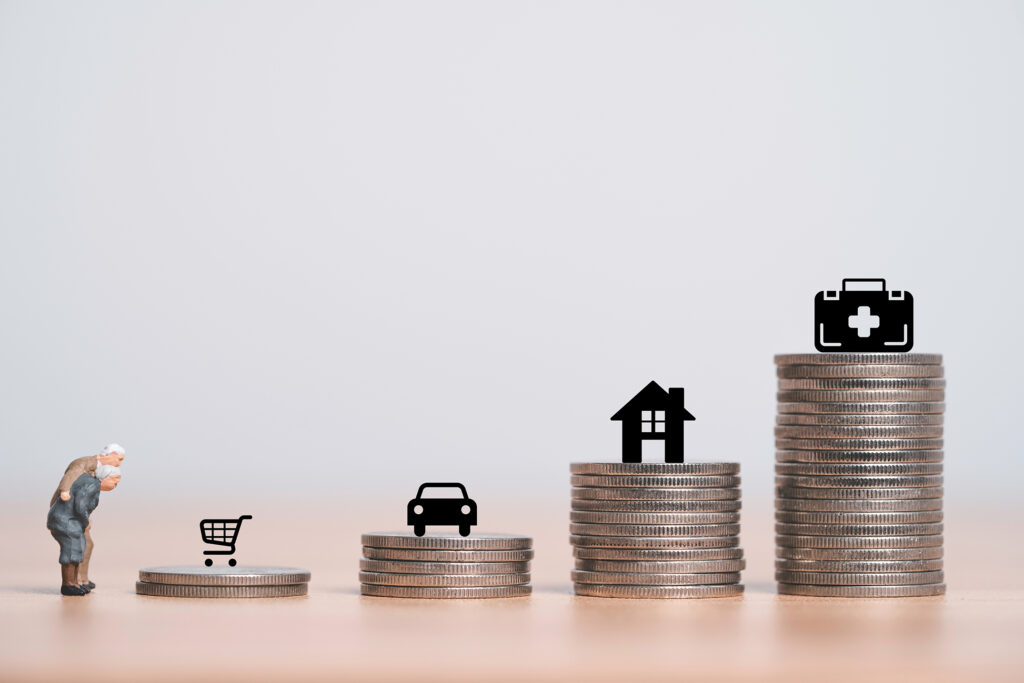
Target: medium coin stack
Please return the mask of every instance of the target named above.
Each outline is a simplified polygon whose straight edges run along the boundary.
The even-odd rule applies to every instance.
[[[779,381],[776,445],[776,575],[779,593],[823,597],[908,597],[945,594],[943,567],[942,477],[945,382],[941,354],[822,353],[775,356]]]
[[[740,481],[738,463],[575,463],[571,465],[572,481],[571,542],[576,560],[572,578],[577,596],[620,598],[693,598],[734,596],[743,593],[740,572],[746,566],[739,540]]]
[[[246,566],[229,567],[179,566],[141,568],[136,586],[137,594],[150,596],[194,598],[246,598],[303,596],[307,594],[310,575],[309,570],[284,567]]]
[[[407,532],[381,532],[362,535],[363,557],[360,561],[361,593],[366,596],[408,598],[506,598],[526,596],[531,594],[530,560],[534,557],[531,537],[500,534],[475,534],[465,537],[455,534],[430,534],[420,537]]]

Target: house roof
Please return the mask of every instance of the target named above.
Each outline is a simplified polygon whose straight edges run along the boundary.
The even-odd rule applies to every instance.
[[[637,410],[667,409],[671,406],[669,393],[654,381],[652,381],[647,385],[623,406],[610,419],[614,421],[624,420],[630,411]],[[680,406],[683,420],[695,420],[694,416],[687,411],[684,407]]]

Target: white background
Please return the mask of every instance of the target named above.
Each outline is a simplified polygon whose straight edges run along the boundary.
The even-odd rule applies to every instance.
[[[650,379],[687,389],[689,458],[742,462],[745,497],[772,496],[774,353],[813,351],[812,297],[848,277],[880,276],[916,296],[916,351],[944,353],[947,367],[947,498],[952,501],[1015,500],[1021,484],[1021,271],[1024,163],[1024,6],[1018,2],[0,2],[0,439],[8,494],[43,507],[67,462],[116,439],[130,450],[119,497],[177,500],[184,485],[191,496],[237,501],[374,494],[400,511],[421,480],[463,480],[484,511],[489,498],[567,497],[569,461],[617,458],[619,430],[608,418]]]

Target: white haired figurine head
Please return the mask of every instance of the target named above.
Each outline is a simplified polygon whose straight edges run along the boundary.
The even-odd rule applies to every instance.
[[[100,465],[107,465],[119,467],[125,456],[125,449],[117,443],[111,443],[103,449],[103,451],[97,456]]]
[[[121,471],[119,467],[110,465],[100,465],[96,468],[95,477],[100,480],[100,489],[103,491],[112,491],[117,485],[121,478]]]

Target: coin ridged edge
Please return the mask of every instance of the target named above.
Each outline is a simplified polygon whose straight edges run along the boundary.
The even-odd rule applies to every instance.
[[[896,586],[821,586],[815,585],[778,583],[778,593],[784,595],[815,597],[855,598],[896,598],[937,596],[945,594],[946,587],[945,583]]]
[[[726,584],[703,586],[637,586],[602,584],[594,584],[574,583],[574,591],[577,596],[587,597],[627,599],[690,599],[731,597],[741,595],[744,591],[744,584]]]
[[[942,354],[924,353],[865,353],[843,352],[831,352],[829,353],[810,353],[778,354],[774,355],[774,363],[779,366],[794,365],[867,365],[888,364],[911,365],[942,365]]]
[[[503,536],[482,534],[464,537],[427,535],[420,537],[405,532],[372,532],[361,535],[362,545],[383,548],[455,550],[455,549],[478,550],[516,550],[532,548],[532,537],[511,535]]]
[[[686,462],[682,463],[652,462],[639,463],[603,462],[595,463],[581,462],[570,464],[570,473],[578,475],[631,476],[711,476],[737,475],[740,470],[740,464],[733,462]]]
[[[370,584],[361,584],[360,589],[362,595],[369,597],[401,598],[410,599],[487,599],[528,597],[532,592],[532,587],[528,585],[459,588],[437,587],[394,586]]]
[[[308,583],[277,585],[236,586],[206,586],[157,583],[136,581],[136,594],[155,597],[196,598],[206,599],[217,598],[260,598],[293,597],[306,595],[308,591]]]

